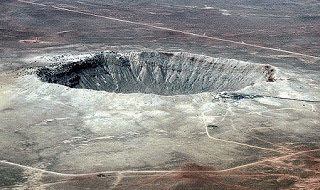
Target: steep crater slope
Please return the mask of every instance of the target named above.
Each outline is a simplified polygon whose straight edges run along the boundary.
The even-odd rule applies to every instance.
[[[185,53],[144,52],[119,53],[113,52],[104,52],[82,61],[65,64],[54,65],[40,68],[37,73],[41,80],[46,82],[59,84],[74,88],[79,88],[101,90],[109,92],[126,93],[150,93],[164,95],[168,95],[191,94],[203,92],[215,92],[233,90],[237,90],[252,84],[264,81],[274,81],[275,70],[272,66],[245,62],[241,61],[210,57]]]

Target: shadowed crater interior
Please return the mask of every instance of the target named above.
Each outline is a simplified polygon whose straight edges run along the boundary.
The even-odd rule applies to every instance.
[[[46,82],[59,84],[74,88],[79,88],[101,90],[109,92],[126,93],[148,93],[164,95],[168,95],[191,94],[203,92],[214,92],[236,90],[255,83],[265,81],[274,81],[275,69],[269,65],[258,64],[228,59],[216,58],[205,56],[186,53],[141,52],[120,53],[112,52],[104,52],[82,61],[65,64],[58,64],[47,67],[40,68],[37,73],[41,80]]]

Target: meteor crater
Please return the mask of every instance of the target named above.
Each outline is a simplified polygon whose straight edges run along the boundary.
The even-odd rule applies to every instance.
[[[120,93],[137,93],[156,94],[168,96],[173,95],[193,94],[204,92],[214,92],[238,90],[247,86],[264,81],[270,82],[274,81],[276,70],[273,66],[262,64],[252,63],[230,59],[218,58],[214,58],[206,56],[186,53],[146,52],[128,52],[124,53],[110,52],[103,52],[81,61],[64,64],[57,64],[40,68],[37,73],[43,82],[55,83],[73,88],[91,89],[95,90]]]

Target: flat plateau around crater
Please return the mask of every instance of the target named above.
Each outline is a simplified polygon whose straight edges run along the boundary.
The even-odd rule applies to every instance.
[[[6,0],[0,4],[0,163],[0,189],[191,189],[319,189],[320,183],[320,99],[319,34],[319,2],[311,0],[303,3],[299,1],[238,1],[237,6],[231,1],[122,1],[96,0],[68,1],[52,0],[40,1]]]

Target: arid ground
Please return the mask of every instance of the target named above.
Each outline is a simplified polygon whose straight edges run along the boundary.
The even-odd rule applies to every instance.
[[[216,1],[204,0],[139,0],[135,1],[95,0],[0,0],[0,189],[297,189],[320,190],[320,38],[320,0],[315,0],[220,0]]]

